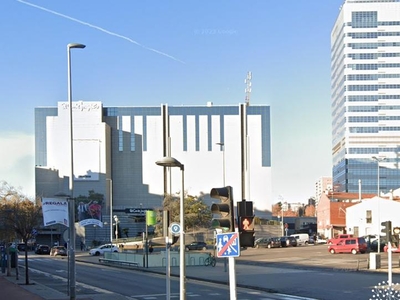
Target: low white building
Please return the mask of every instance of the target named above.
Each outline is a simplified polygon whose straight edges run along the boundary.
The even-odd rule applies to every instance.
[[[381,230],[381,223],[387,221],[392,221],[392,228],[400,226],[400,217],[399,213],[400,209],[400,202],[395,201],[378,197],[373,197],[375,198],[361,200],[363,201],[346,209],[346,221],[347,233],[359,236],[378,234],[382,235]]]

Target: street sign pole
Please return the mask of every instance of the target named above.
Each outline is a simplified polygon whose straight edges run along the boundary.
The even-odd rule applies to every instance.
[[[221,257],[228,258],[229,266],[229,276],[230,296],[230,300],[237,300],[236,289],[236,278],[235,257],[240,257],[240,249],[239,234],[236,230],[236,232],[217,234],[217,257]]]
[[[235,300],[237,299],[236,286],[236,272],[235,263],[235,259],[234,257],[230,257],[228,258],[229,262],[229,275],[230,293],[230,300]]]

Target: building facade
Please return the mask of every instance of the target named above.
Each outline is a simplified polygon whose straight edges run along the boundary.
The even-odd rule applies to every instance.
[[[400,6],[400,0],[346,0],[340,10],[338,17],[331,33],[331,79],[332,125],[333,186],[335,192],[347,192],[354,193],[360,191],[360,185],[363,193],[379,193],[398,188],[400,184],[399,162],[400,158]]]
[[[182,192],[182,175],[178,168],[165,168],[158,166],[155,162],[166,156],[174,157],[184,165],[184,192],[190,195],[211,199],[208,194],[212,188],[230,185],[233,189],[235,203],[244,199],[253,202],[255,208],[262,211],[271,207],[271,156],[270,133],[270,106],[215,106],[210,103],[206,106],[174,106],[162,105],[158,107],[103,107],[102,102],[87,102],[81,101],[73,102],[74,196],[87,195],[90,190],[105,195],[105,204],[103,208],[103,216],[109,214],[111,205],[114,212],[123,213],[130,209],[152,209],[161,207],[164,193],[174,194]],[[70,169],[69,124],[69,103],[60,101],[57,107],[41,107],[35,109],[35,118],[36,192],[38,196],[51,197],[61,191],[68,194],[68,186]]]
[[[326,193],[332,190],[332,177],[325,176],[318,179],[315,184],[315,206],[318,206],[319,200],[321,196],[322,193]]]

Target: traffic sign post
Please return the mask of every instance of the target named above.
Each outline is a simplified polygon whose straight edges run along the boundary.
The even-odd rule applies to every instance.
[[[217,257],[228,257],[229,265],[229,274],[230,296],[230,300],[236,300],[236,284],[235,261],[235,257],[240,256],[240,251],[239,232],[231,232],[229,233],[221,233],[216,235],[217,243]]]

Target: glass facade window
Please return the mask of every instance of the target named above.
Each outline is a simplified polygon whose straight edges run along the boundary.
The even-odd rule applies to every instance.
[[[356,12],[352,12],[352,16],[351,25],[354,28],[376,28],[378,25],[378,15],[377,11],[354,11]]]

